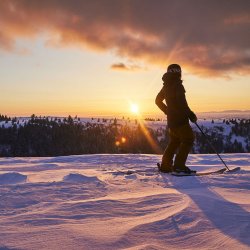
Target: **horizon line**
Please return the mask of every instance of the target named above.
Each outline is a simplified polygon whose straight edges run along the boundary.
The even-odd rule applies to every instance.
[[[80,115],[76,113],[72,114],[72,112],[67,113],[69,114],[59,114],[37,113],[39,114],[34,113],[27,115],[29,114],[19,114],[21,115],[13,114],[6,114],[0,113],[0,115],[5,115],[8,117],[27,118],[32,116],[33,114],[38,117],[40,116],[45,117],[60,117],[64,118],[69,116],[73,117],[77,116],[79,118],[96,118],[94,117],[102,118],[115,117],[113,118],[120,117],[126,117],[138,119],[139,117],[146,118],[147,118],[147,116],[153,117],[153,116],[158,118],[161,117],[166,117],[166,115],[162,114],[146,113],[142,113],[139,115],[135,115],[128,112],[124,113],[103,114],[85,114]],[[246,109],[248,110],[231,110],[211,111],[207,111],[195,112],[198,114],[219,114],[228,113],[226,114],[235,113],[250,113],[250,109]]]

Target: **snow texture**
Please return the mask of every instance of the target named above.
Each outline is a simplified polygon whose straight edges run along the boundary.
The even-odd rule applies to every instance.
[[[21,175],[23,174],[12,172],[14,173],[8,173],[0,174],[0,185],[13,184],[22,183],[26,182],[27,178],[27,176],[25,175]]]
[[[0,158],[0,249],[106,249],[243,249],[250,249],[250,154],[225,154],[221,156],[228,164],[229,168],[241,167],[241,171],[210,176],[176,177],[166,174],[159,174],[156,169],[156,162],[160,161],[160,155],[89,155],[39,158]],[[199,155],[189,155],[188,165],[198,171],[216,170],[223,167],[216,155]]]

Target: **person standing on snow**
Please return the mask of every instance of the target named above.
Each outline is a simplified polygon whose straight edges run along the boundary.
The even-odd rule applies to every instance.
[[[190,170],[185,164],[189,153],[193,145],[194,141],[194,134],[190,125],[189,120],[194,123],[198,120],[195,114],[189,107],[186,100],[185,93],[186,92],[182,83],[181,77],[182,73],[181,68],[178,64],[172,64],[168,66],[167,71],[162,78],[163,82],[163,86],[162,88],[156,97],[155,102],[158,107],[167,115],[168,126],[169,142],[164,152],[159,170],[162,172],[173,172],[171,171],[179,172],[192,173],[197,171]],[[175,152],[176,153],[175,160],[174,158]],[[166,104],[163,101],[165,100]]]

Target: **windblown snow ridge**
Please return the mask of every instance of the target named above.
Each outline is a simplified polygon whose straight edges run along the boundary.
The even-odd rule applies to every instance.
[[[21,183],[25,183],[27,180],[27,176],[16,172],[12,172],[8,173],[0,174],[0,185],[13,184]]]
[[[95,176],[87,176],[77,173],[71,173],[67,175],[63,178],[64,183],[65,182],[78,183],[94,183],[96,184],[101,183],[99,184],[103,183]]]

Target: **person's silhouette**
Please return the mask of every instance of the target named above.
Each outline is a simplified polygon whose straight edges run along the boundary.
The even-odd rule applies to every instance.
[[[181,78],[182,74],[181,67],[177,64],[172,64],[168,66],[167,71],[162,78],[163,82],[163,86],[157,96],[155,100],[156,105],[167,115],[168,127],[169,138],[169,142],[164,152],[162,159],[161,165],[159,169],[163,172],[169,172],[173,171],[190,173],[195,171],[190,170],[185,164],[189,153],[193,145],[194,139],[194,134],[190,125],[189,124],[189,120],[192,122],[196,122],[197,118],[193,111],[192,112],[187,103],[185,95],[185,90]],[[165,99],[166,104],[162,103]],[[175,152],[176,153],[175,160],[174,158]]]

